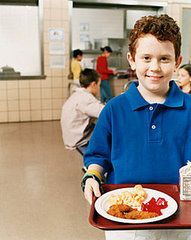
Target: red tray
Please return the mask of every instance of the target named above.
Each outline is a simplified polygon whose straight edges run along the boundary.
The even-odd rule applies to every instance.
[[[140,229],[138,230],[145,229],[174,229],[172,228],[181,229],[190,229],[191,227],[191,201],[181,201],[179,195],[179,185],[171,184],[141,184],[143,187],[152,189],[157,190],[163,192],[167,194],[176,200],[178,204],[178,209],[175,214],[166,219],[156,222],[144,224],[130,224],[115,222],[105,218],[98,214],[95,209],[94,206],[96,198],[93,199],[93,201],[90,212],[89,219],[90,224],[97,228],[104,230],[125,230],[123,229],[133,230]],[[102,186],[103,190],[105,193],[109,191],[121,188],[128,187],[133,187],[136,185],[134,184],[106,184]]]

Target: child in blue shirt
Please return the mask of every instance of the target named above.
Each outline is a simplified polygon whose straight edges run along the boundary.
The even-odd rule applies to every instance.
[[[179,181],[179,168],[186,164],[188,159],[191,159],[191,96],[182,92],[178,87],[175,82],[171,80],[173,74],[179,66],[182,60],[180,53],[181,41],[181,37],[180,30],[175,21],[167,15],[144,17],[137,21],[130,35],[130,41],[128,57],[132,70],[135,70],[138,78],[138,84],[132,84],[125,93],[109,101],[103,110],[99,118],[90,141],[89,145],[84,157],[84,163],[88,170],[83,180],[85,198],[91,203],[93,193],[98,198],[101,194],[99,188],[99,183],[104,172],[107,172],[107,183],[119,184],[124,183],[132,183],[136,184],[147,183],[168,183],[177,184]],[[138,240],[139,238],[136,232],[124,231],[115,232],[106,231],[106,240],[116,239],[121,240],[127,239]],[[163,232],[167,238],[160,238],[161,231],[155,231],[151,238],[151,231],[144,231],[145,236],[149,239],[171,239],[172,235],[170,231]]]

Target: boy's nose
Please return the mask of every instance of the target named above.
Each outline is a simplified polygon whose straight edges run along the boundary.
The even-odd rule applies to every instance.
[[[159,62],[157,60],[153,60],[151,63],[150,68],[150,70],[155,71],[160,71],[161,69]]]

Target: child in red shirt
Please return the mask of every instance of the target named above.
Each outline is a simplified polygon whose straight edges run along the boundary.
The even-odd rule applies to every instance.
[[[101,48],[102,52],[102,55],[98,57],[96,67],[97,72],[101,75],[101,82],[100,89],[101,101],[102,103],[107,102],[112,98],[112,95],[110,85],[108,79],[109,81],[109,74],[113,74],[116,75],[117,73],[118,72],[108,69],[108,67],[107,58],[111,56],[112,50],[109,46],[105,46],[107,47]]]

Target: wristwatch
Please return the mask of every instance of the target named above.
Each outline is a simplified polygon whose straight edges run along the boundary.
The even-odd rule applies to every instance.
[[[100,179],[95,175],[91,173],[87,174],[85,174],[83,178],[82,177],[81,186],[83,192],[84,192],[86,180],[89,178],[91,178],[95,180],[99,183],[100,186],[101,184]]]

